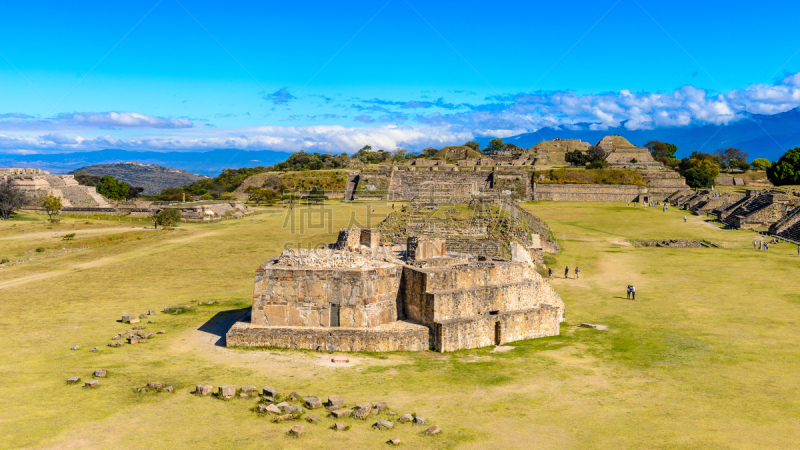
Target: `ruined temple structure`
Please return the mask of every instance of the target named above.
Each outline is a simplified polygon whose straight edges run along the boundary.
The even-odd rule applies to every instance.
[[[515,244],[512,260],[498,260],[450,252],[446,239],[411,237],[405,245],[383,244],[378,229],[342,229],[337,243],[330,248],[313,250],[287,250],[259,267],[256,273],[253,304],[250,312],[231,327],[226,336],[227,346],[266,346],[327,351],[412,351],[433,350],[441,352],[483,347],[532,338],[557,335],[564,316],[564,302],[537,272],[527,250]]]
[[[770,226],[769,230],[769,234],[791,241],[800,245],[800,207],[796,207],[787,213],[788,214]]]
[[[736,202],[713,210],[717,218],[731,228],[746,229],[765,227],[769,227],[783,218],[789,210],[789,198],[785,193],[778,191],[747,190],[745,197]]]
[[[724,193],[711,190],[700,190],[698,191],[686,191],[678,192],[670,196],[667,200],[670,204],[690,211],[698,215],[714,213],[716,216],[716,211],[721,211],[738,202],[744,198],[744,194],[732,193],[728,192]]]
[[[653,159],[648,148],[636,147],[624,138],[620,136],[606,136],[595,145],[606,152],[606,159],[610,167],[621,168],[662,169],[663,165]]]
[[[110,206],[110,200],[97,193],[95,187],[83,186],[78,183],[72,175],[52,175],[48,172],[43,170],[26,168],[12,168],[10,169],[0,169],[0,179],[8,180],[11,184],[26,192],[31,202],[34,203],[45,196],[50,195],[61,198],[63,207],[81,207],[102,208]]]

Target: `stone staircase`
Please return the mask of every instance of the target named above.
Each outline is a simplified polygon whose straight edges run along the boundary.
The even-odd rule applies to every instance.
[[[793,242],[800,243],[800,207],[797,207],[792,210],[783,218],[772,225],[769,229],[769,234],[778,236],[785,239],[790,240]]]
[[[772,202],[768,195],[764,194],[746,197],[718,213],[718,219],[725,224],[731,227],[735,227],[735,217],[740,216],[744,217],[769,206],[773,203]]]

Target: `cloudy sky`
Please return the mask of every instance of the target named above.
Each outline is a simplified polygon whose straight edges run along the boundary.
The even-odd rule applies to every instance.
[[[552,126],[591,123],[594,129],[619,126],[636,129],[730,123],[752,114],[775,114],[800,106],[800,36],[794,23],[800,15],[800,2],[701,2],[632,0],[569,2],[447,2],[403,0],[347,2],[209,2],[145,0],[134,2],[7,2],[0,17],[0,153],[56,152],[99,149],[156,150],[264,149],[351,152],[366,144],[391,150],[399,146],[411,149],[463,142],[477,136],[509,136]]]

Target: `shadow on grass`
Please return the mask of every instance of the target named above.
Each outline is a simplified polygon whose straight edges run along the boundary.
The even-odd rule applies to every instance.
[[[210,319],[201,325],[197,330],[219,337],[213,345],[222,347],[226,346],[226,334],[232,325],[249,311],[250,307],[236,309],[223,311],[218,312]]]

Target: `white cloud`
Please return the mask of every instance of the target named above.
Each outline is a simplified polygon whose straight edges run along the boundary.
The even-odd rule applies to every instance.
[[[191,128],[193,125],[191,121],[183,118],[174,118],[170,117],[166,118],[144,115],[144,114],[129,112],[83,112],[79,113],[64,113],[58,115],[57,120],[63,121],[67,123],[78,125],[102,127],[125,127],[148,128],[161,128],[168,129]]]

